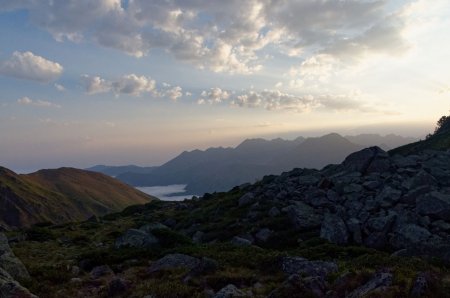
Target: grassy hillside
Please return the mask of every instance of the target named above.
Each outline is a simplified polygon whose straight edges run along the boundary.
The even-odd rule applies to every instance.
[[[123,183],[103,174],[69,168],[64,168],[53,170],[42,170],[35,173],[24,175],[19,175],[5,168],[0,168],[0,224],[6,227],[15,227],[28,226],[35,223],[48,221],[55,223],[84,220],[93,215],[102,215],[112,212],[119,211],[130,205],[148,203],[153,198]]]
[[[427,150],[446,150],[450,149],[450,130],[432,135],[426,139],[413,143],[402,146],[389,151],[390,154],[393,155],[397,154],[404,155],[416,154],[422,151]]]

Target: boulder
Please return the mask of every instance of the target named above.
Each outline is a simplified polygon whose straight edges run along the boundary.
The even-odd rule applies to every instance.
[[[248,295],[244,292],[238,289],[235,285],[231,284],[229,284],[217,292],[213,297],[214,298],[225,298],[244,297],[248,297]]]
[[[317,214],[314,208],[301,202],[297,202],[295,205],[291,205],[283,209],[287,214],[290,221],[295,229],[302,230],[308,229],[319,228],[322,222],[323,217],[319,214]]]
[[[345,223],[342,218],[337,215],[328,213],[325,216],[322,224],[320,233],[320,237],[329,241],[330,242],[341,245],[348,243],[349,234]]]
[[[280,210],[276,207],[273,207],[269,210],[268,215],[271,217],[276,217],[280,215],[281,214]]]
[[[381,290],[384,288],[391,286],[392,284],[393,275],[390,273],[385,273],[381,272],[376,274],[373,278],[366,283],[360,287],[351,292],[350,294],[345,297],[348,298],[357,298],[364,297],[370,293],[371,292],[377,290]]]
[[[395,232],[391,239],[391,245],[397,249],[413,247],[413,248],[417,245],[424,243],[429,239],[432,234],[426,229],[417,225],[413,224],[407,224],[398,228]]]
[[[29,292],[29,290],[25,288],[16,281],[8,272],[1,268],[0,269],[0,297],[5,298],[38,298],[38,297]]]
[[[0,233],[0,268],[6,271],[14,279],[22,280],[26,280],[30,278],[30,276],[27,270],[23,264],[14,254],[9,245],[8,238],[2,233]]]
[[[150,248],[159,246],[159,241],[154,235],[149,232],[144,231],[140,229],[129,229],[121,236],[116,240],[115,245],[116,248],[128,247],[141,248]]]
[[[351,154],[344,160],[343,164],[344,168],[348,171],[356,171],[365,174],[371,165],[371,164],[375,159],[382,160],[388,158],[388,154],[379,147],[370,147]],[[371,172],[379,171],[378,167],[381,165],[377,164],[373,166]]]
[[[263,242],[267,242],[269,238],[270,238],[273,233],[274,232],[269,229],[265,228],[261,229],[255,234],[255,237],[258,241]]]
[[[450,195],[441,193],[437,191],[434,191],[426,195],[420,197],[416,199],[416,210],[419,214],[423,215],[427,215],[434,218],[441,219],[445,220],[450,222]]]
[[[246,206],[251,204],[255,202],[256,200],[256,198],[254,194],[250,192],[247,193],[240,197],[238,203],[239,207]]]
[[[300,257],[284,257],[281,262],[281,268],[284,273],[288,275],[297,274],[307,276],[317,276],[325,278],[331,273],[337,272],[338,268],[337,264],[333,262],[317,261],[310,261],[304,258]]]
[[[233,245],[240,246],[248,246],[252,245],[252,242],[249,240],[236,236],[232,238],[231,242]]]

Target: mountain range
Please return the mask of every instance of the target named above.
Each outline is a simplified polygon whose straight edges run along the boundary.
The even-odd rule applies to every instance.
[[[384,136],[373,134],[366,134],[343,137],[335,132],[323,136],[306,138],[300,137],[293,140],[284,140],[280,138],[270,140],[260,139],[247,139],[234,148],[212,148],[201,150],[186,151],[161,166],[146,168],[134,166],[115,167],[99,166],[89,168],[89,170],[98,171],[113,176],[122,181],[133,186],[161,186],[175,184],[186,184],[186,192],[193,194],[202,194],[208,192],[229,190],[233,186],[255,181],[269,174],[278,174],[299,167],[313,168],[320,169],[326,165],[341,162],[348,154],[368,146],[377,145],[386,150],[395,147],[414,141],[414,138],[407,138],[391,134]]]
[[[265,176],[256,183],[237,186],[226,192],[217,192],[181,202],[154,200],[147,204],[131,206],[120,212],[106,215],[95,220],[64,225],[41,225],[0,235],[0,294],[6,297],[36,298],[32,293],[45,297],[257,297],[334,297],[338,298],[377,297],[450,297],[450,136],[447,132],[431,135],[425,140],[387,152],[378,147],[367,148],[351,153],[339,164],[328,165],[320,169],[296,169],[277,175]],[[242,147],[252,147],[263,140],[249,140]],[[14,280],[27,277],[24,287]],[[304,143],[315,145],[321,140],[317,138]],[[190,159],[180,159],[188,168]],[[315,148],[306,146],[303,153]],[[203,155],[195,150],[196,157]],[[9,249],[7,236],[12,244]]]
[[[141,192],[127,185],[104,174],[71,168],[64,168],[48,170],[42,170],[29,174],[17,174],[6,168],[0,167],[0,225],[5,229],[29,226],[36,223],[45,222],[59,223],[84,220],[94,215],[98,216],[113,212],[119,211],[130,205],[147,203],[155,198]]]

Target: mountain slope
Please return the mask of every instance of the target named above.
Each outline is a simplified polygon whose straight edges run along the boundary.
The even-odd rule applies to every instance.
[[[0,222],[5,228],[27,226],[35,223],[47,221],[56,223],[83,220],[93,215],[103,215],[110,212],[119,211],[130,205],[147,203],[153,198],[123,183],[103,174],[70,168],[64,168],[52,170],[42,170],[28,175],[19,175],[5,168],[0,168]]]
[[[85,169],[85,170],[97,172],[105,174],[112,177],[116,177],[118,175],[130,172],[135,173],[150,173],[157,167],[142,167],[134,165],[116,166],[99,165],[95,165],[95,166],[88,168]]]
[[[450,130],[432,135],[424,140],[402,146],[389,151],[390,154],[393,155],[397,154],[404,155],[416,154],[421,152],[425,150],[446,150],[450,149]]]

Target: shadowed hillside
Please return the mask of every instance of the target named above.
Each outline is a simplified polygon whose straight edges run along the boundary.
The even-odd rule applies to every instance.
[[[56,223],[83,220],[93,215],[101,215],[120,210],[130,205],[147,203],[153,198],[123,183],[103,174],[70,168],[64,168],[52,170],[42,170],[28,175],[19,175],[5,168],[0,168],[0,222],[5,228],[27,226],[35,223],[48,221]]]

